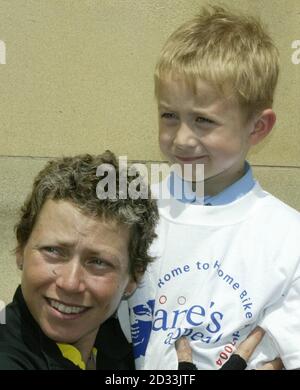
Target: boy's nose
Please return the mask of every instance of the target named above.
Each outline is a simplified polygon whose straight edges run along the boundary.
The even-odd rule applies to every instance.
[[[56,277],[56,286],[68,292],[73,293],[77,293],[85,291],[85,285],[82,266],[79,261],[75,261],[74,258],[66,263],[59,266],[52,271]]]
[[[183,123],[181,123],[179,128],[178,128],[173,142],[176,147],[180,149],[187,148],[191,148],[196,146],[197,144],[197,139],[193,131],[187,124]]]

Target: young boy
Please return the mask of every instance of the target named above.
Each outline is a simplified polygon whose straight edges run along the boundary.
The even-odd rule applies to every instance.
[[[197,164],[204,164],[204,198],[192,192],[192,184],[200,180],[194,173],[189,184],[174,173],[163,183],[171,194],[171,199],[159,202],[160,220],[153,252],[157,259],[149,268],[143,282],[128,302],[131,321],[131,334],[135,350],[136,366],[140,369],[176,369],[177,362],[174,344],[182,335],[188,339],[193,351],[193,360],[199,369],[220,369],[236,347],[257,324],[266,330],[266,335],[250,360],[249,368],[257,368],[264,362],[280,356],[286,369],[300,368],[300,232],[300,214],[265,191],[253,178],[251,168],[245,160],[249,149],[267,136],[273,127],[276,117],[272,109],[273,97],[278,75],[278,51],[258,21],[253,18],[235,14],[218,7],[211,7],[173,33],[162,50],[155,72],[155,86],[159,112],[159,146],[171,163],[190,164],[195,168]],[[179,200],[174,190],[184,185],[186,194]]]

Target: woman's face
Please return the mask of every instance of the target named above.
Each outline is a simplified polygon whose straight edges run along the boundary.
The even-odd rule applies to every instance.
[[[130,292],[135,288],[135,284],[129,274],[129,259],[128,248],[130,237],[129,229],[125,226],[114,221],[107,221],[84,215],[71,202],[47,200],[42,208],[33,230],[27,243],[22,251],[17,255],[17,261],[23,265],[22,278],[22,291],[27,305],[31,313],[45,334],[54,341],[81,345],[89,340],[93,343],[100,325],[115,312],[124,292]]]

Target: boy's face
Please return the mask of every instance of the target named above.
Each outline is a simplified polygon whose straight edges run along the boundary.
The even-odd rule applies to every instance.
[[[204,164],[205,184],[205,193],[212,195],[218,193],[241,177],[244,172],[244,162],[250,146],[249,137],[254,125],[251,121],[246,123],[241,110],[233,98],[229,99],[220,96],[207,82],[199,80],[196,86],[196,94],[190,85],[182,80],[169,77],[160,83],[158,90],[159,130],[159,141],[161,150],[171,163],[181,164],[183,170],[183,164]],[[194,174],[192,181],[198,181]]]

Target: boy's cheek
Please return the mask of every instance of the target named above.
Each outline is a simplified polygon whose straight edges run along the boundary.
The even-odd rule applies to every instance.
[[[159,145],[162,150],[166,148],[167,146],[168,144],[169,146],[170,142],[165,136],[160,135],[159,138]]]
[[[171,144],[173,141],[173,136],[172,132],[164,130],[160,130],[159,135],[159,143],[162,144]]]
[[[167,141],[168,140],[162,139],[160,137],[159,141],[159,145],[161,150],[164,154],[170,154],[171,150],[170,151],[171,147],[171,142]]]
[[[160,147],[161,152],[168,162],[171,163],[175,162],[173,155],[170,150],[170,149],[165,148],[161,146]]]

